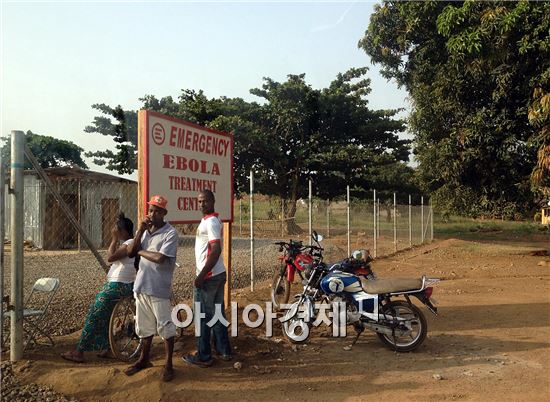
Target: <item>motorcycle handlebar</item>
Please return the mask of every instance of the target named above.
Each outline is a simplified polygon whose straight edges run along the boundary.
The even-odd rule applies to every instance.
[[[293,247],[297,247],[301,251],[311,250],[310,251],[310,252],[315,251],[324,251],[324,248],[318,246],[312,245],[303,246],[302,247],[301,242],[293,242],[289,243],[280,241],[282,242],[276,242],[272,243],[279,246],[279,251],[282,252],[284,248],[289,249]]]
[[[290,243],[288,243],[283,241],[279,242],[275,242],[272,244],[276,245],[290,247],[303,247],[301,241],[292,241],[292,239]]]

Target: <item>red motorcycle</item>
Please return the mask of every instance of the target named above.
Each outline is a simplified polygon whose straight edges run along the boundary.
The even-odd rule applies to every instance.
[[[303,282],[304,279],[303,272],[310,271],[315,264],[321,263],[323,258],[322,253],[323,249],[315,238],[318,245],[312,245],[304,246],[302,241],[279,242],[273,243],[279,246],[279,251],[283,253],[279,258],[281,262],[280,268],[275,274],[272,282],[271,291],[271,299],[275,310],[280,309],[281,305],[289,301],[291,285],[297,272]]]

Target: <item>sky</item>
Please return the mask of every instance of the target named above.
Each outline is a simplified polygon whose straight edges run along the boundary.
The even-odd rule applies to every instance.
[[[248,91],[261,86],[264,76],[283,82],[288,74],[306,74],[306,81],[315,88],[327,87],[337,74],[353,67],[369,66],[372,92],[367,98],[372,109],[409,108],[406,92],[382,77],[377,66],[372,65],[368,56],[357,45],[367,28],[376,1],[311,2],[272,2],[250,1],[233,2],[147,1],[22,1],[1,0],[1,136],[6,136],[13,130],[22,130],[72,141],[88,151],[102,150],[115,144],[100,134],[85,133],[84,129],[98,113],[90,106],[96,102],[136,110],[141,106],[139,98],[149,94],[159,97],[172,95],[176,100],[182,89],[203,90],[208,97],[241,97],[248,101],[260,101]],[[96,166],[87,158],[89,169],[106,172],[103,168]]]

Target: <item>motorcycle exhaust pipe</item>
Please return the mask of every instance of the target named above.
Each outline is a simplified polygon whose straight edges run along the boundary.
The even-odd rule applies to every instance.
[[[391,336],[395,333],[395,336],[402,336],[406,335],[406,332],[402,330],[396,328],[393,332],[391,328],[381,325],[378,324],[368,323],[363,322],[362,325],[364,328],[369,329],[373,331],[378,333],[382,333],[386,335]]]

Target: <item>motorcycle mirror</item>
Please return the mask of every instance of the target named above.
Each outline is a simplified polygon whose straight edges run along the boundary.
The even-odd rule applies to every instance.
[[[366,259],[368,255],[368,251],[366,250],[354,250],[352,253],[352,258],[356,259],[357,260],[366,260]]]
[[[313,230],[312,234],[312,238],[317,242],[319,243],[320,242],[323,240],[323,236],[319,234],[314,230]]]

